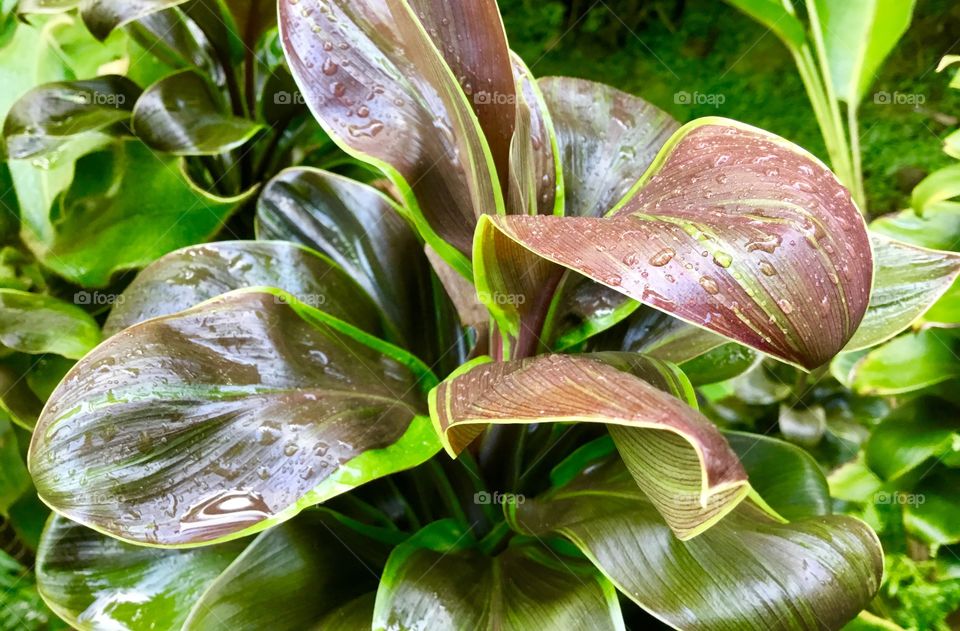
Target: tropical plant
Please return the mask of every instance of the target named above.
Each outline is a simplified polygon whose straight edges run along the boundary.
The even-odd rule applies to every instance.
[[[873,602],[884,571],[880,541],[865,520],[834,513],[827,480],[809,452],[774,437],[744,401],[775,410],[782,435],[799,443],[827,426],[828,408],[886,410],[865,396],[809,390],[827,370],[905,331],[945,293],[960,271],[956,256],[869,232],[848,190],[815,157],[779,137],[731,120],[707,117],[681,126],[655,107],[613,88],[580,79],[535,77],[509,48],[494,0],[457,3],[416,0],[284,0],[277,30],[266,26],[259,39],[281,43],[288,70],[321,128],[357,164],[371,165],[386,181],[360,181],[311,165],[299,139],[275,165],[296,161],[217,216],[214,225],[254,217],[256,238],[203,243],[220,230],[175,231],[179,240],[121,250],[122,237],[148,240],[156,213],[128,216],[138,200],[192,210],[163,185],[147,189],[126,179],[132,164],[120,161],[107,185],[95,178],[117,153],[69,153],[61,141],[141,147],[186,136],[197,147],[232,127],[219,117],[210,136],[178,101],[197,94],[178,82],[157,109],[158,128],[137,126],[137,114],[110,112],[62,110],[59,94],[107,94],[88,71],[27,93],[6,119],[7,147],[32,147],[28,161],[56,156],[63,165],[11,163],[17,215],[7,277],[19,287],[1,290],[0,343],[12,367],[3,399],[13,437],[32,432],[26,478],[15,442],[0,442],[16,491],[0,510],[17,527],[13,506],[30,483],[54,512],[39,538],[36,589],[53,611],[77,628],[377,628],[620,628],[643,611],[681,629],[840,628]],[[135,39],[149,23],[187,20],[187,33],[208,33],[194,12],[246,2],[83,2],[79,13],[97,36]],[[109,289],[123,270],[142,268],[101,322],[61,298],[64,288]],[[57,236],[72,223],[76,258],[32,240],[38,215]],[[211,161],[170,151],[178,180],[202,190],[190,173]],[[21,3],[21,10],[65,11],[41,20],[75,20],[76,2]],[[28,177],[56,177],[51,203],[35,201]],[[18,26],[2,54],[18,55],[36,29]],[[247,126],[264,107],[259,100],[229,120]],[[230,160],[238,148],[214,142],[218,159]],[[99,201],[123,198],[123,213]],[[272,167],[239,185],[253,187]],[[39,372],[37,358],[58,368]]]
[[[806,10],[806,22],[798,13],[792,0],[726,0],[731,4],[765,26],[781,40],[793,56],[822,133],[832,167],[842,182],[850,189],[857,204],[866,213],[867,201],[864,189],[858,113],[859,106],[882,65],[911,23],[915,0],[890,1],[882,0],[810,0],[800,3]],[[879,93],[873,97],[880,103],[888,102],[892,95]]]

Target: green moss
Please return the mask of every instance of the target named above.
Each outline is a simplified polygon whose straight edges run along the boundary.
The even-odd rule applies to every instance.
[[[683,121],[706,115],[727,116],[770,130],[825,158],[824,143],[790,54],[773,34],[719,0],[696,0],[644,3],[627,0],[600,1],[568,16],[567,1],[501,0],[500,4],[512,47],[526,59],[536,75],[571,75],[605,82],[647,99]],[[955,36],[960,30],[960,7],[952,0],[918,0],[914,24],[888,61],[871,91],[923,95],[923,106],[876,104],[869,95],[860,112],[866,189],[875,215],[905,207],[912,187],[921,175],[952,161],[941,152],[942,138],[951,129],[949,116],[960,116],[960,92],[947,90],[948,76],[932,71],[942,55],[960,48]],[[701,95],[699,104],[677,103],[680,92]]]

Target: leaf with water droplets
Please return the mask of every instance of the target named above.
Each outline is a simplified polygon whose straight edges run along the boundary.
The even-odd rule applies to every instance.
[[[803,629],[840,628],[869,603],[879,588],[883,570],[883,554],[877,537],[865,523],[847,516],[815,515],[785,524],[769,515],[751,500],[744,501],[717,524],[691,541],[676,539],[653,503],[633,482],[629,472],[618,459],[594,462],[567,484],[519,504],[507,504],[508,521],[519,533],[542,537],[557,533],[571,540],[627,597],[671,626],[694,631],[724,629]],[[802,493],[808,476],[797,476],[788,483]],[[769,468],[766,457],[753,458],[760,466]],[[753,451],[766,449],[763,442],[752,447]],[[818,475],[815,464],[806,473]]]
[[[331,137],[349,153],[380,168],[400,190],[415,219],[418,228],[433,248],[465,277],[471,275],[468,259],[475,220],[483,213],[504,213],[505,207],[497,170],[502,123],[509,123],[507,143],[513,126],[513,104],[509,109],[509,120],[503,120],[502,98],[513,101],[513,77],[498,14],[493,0],[465,3],[430,3],[418,0],[423,20],[408,3],[388,0],[303,0],[279,3],[281,38],[290,68],[311,110]],[[461,59],[464,74],[494,81],[474,86],[474,99],[482,101],[476,110],[446,59],[448,46],[464,47]],[[432,39],[426,27],[443,20],[446,11],[455,17]],[[484,39],[468,45],[455,39],[476,32]],[[323,71],[326,60],[332,59],[340,69],[331,75]],[[480,90],[501,89],[507,93],[488,92],[482,100]],[[462,16],[473,16],[476,22],[463,22]],[[487,63],[497,64],[487,69],[477,65]],[[485,131],[496,137],[489,143]]]
[[[604,217],[483,217],[477,233],[498,232],[539,257],[571,269],[643,303],[782,360],[809,369],[820,366],[840,351],[856,330],[867,307],[873,267],[870,245],[863,219],[837,178],[812,156],[787,141],[757,129],[725,119],[709,118],[692,122],[676,133],[625,201]],[[516,253],[514,267],[522,273],[535,264]],[[728,176],[724,184],[717,183],[719,174]]]
[[[428,419],[420,415],[424,408],[423,391],[435,381],[430,372],[415,358],[305,304],[276,288],[233,291],[183,312],[151,319],[121,331],[96,348],[72,369],[51,396],[34,432],[29,461],[36,488],[44,501],[71,519],[132,542],[181,546],[236,538],[287,520],[301,510],[374,479],[421,463],[440,449]]]
[[[278,288],[297,297],[301,301],[374,335],[380,333],[380,322],[375,307],[349,275],[328,258],[303,246],[281,241],[232,241],[193,246],[167,254],[143,270],[117,299],[104,327],[105,334],[109,336],[145,320],[187,309],[224,293],[246,287],[265,286]]]
[[[463,366],[430,393],[431,416],[448,452],[456,456],[490,424],[526,424],[548,422],[585,422],[606,424],[639,487],[646,493],[679,538],[689,539],[710,528],[747,496],[750,489],[742,466],[715,426],[689,405],[696,402],[691,385],[673,365],[636,355],[621,353],[602,353],[577,356],[547,355],[507,362],[483,363],[483,359]]]

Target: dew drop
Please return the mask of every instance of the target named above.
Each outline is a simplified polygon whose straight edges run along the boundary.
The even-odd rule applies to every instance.
[[[777,301],[783,313],[788,315],[793,312],[793,307],[791,303],[784,299]]]
[[[721,251],[714,254],[713,261],[715,264],[723,268],[729,268],[733,261],[732,255]]]
[[[649,263],[656,267],[661,267],[669,263],[675,257],[675,251],[671,248],[664,248],[650,258]]]
[[[777,272],[773,265],[766,261],[762,261],[759,266],[762,273],[767,276],[776,276]]]
[[[699,282],[702,288],[708,293],[712,295],[716,295],[719,291],[719,286],[713,279],[708,276],[704,276],[700,278]]]

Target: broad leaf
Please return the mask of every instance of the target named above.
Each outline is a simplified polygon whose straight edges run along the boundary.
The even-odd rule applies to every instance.
[[[875,534],[863,523],[847,516],[821,516],[788,523],[779,523],[749,501],[744,502],[709,530],[689,541],[677,540],[649,499],[634,485],[625,467],[617,459],[593,466],[568,485],[525,503],[507,506],[509,520],[518,531],[540,537],[556,532],[572,540],[626,596],[671,626],[686,629],[806,629],[839,628],[867,605],[879,587],[883,569],[881,548]]]
[[[71,281],[90,287],[106,286],[115,272],[144,266],[168,252],[209,238],[215,234],[240,202],[250,193],[230,198],[216,197],[195,188],[181,173],[177,160],[156,155],[142,143],[129,140],[113,143],[103,149],[85,155],[77,161],[72,183],[64,187],[64,193],[53,200],[52,208],[40,202],[21,207],[24,223],[21,234],[36,256],[48,267]],[[24,190],[17,181],[18,195]]]
[[[924,478],[922,485],[910,493],[904,494],[905,500],[903,510],[904,525],[907,530],[929,545],[935,546],[960,543],[960,522],[956,518],[960,505],[957,498],[956,490],[960,480],[960,474],[955,470],[941,468]]]
[[[117,300],[104,327],[105,335],[109,336],[145,320],[187,309],[209,299],[236,289],[259,286],[275,287],[295,296],[298,301],[313,306],[362,330],[375,334],[379,333],[379,323],[374,305],[346,272],[329,259],[305,247],[283,241],[233,241],[187,247],[166,255],[143,270]]]
[[[955,200],[960,194],[960,164],[945,167],[934,172],[928,176],[914,188],[911,199],[911,207],[919,214],[924,215],[928,210],[946,201]]]
[[[605,218],[525,216],[482,217],[477,232],[486,235],[492,227],[533,254],[577,271],[632,298],[782,360],[812,369],[832,358],[853,335],[867,307],[872,276],[872,256],[864,223],[849,195],[829,170],[801,149],[765,132],[726,120],[713,118],[692,122],[676,133],[626,202]],[[485,242],[479,238],[475,259],[481,259]]]
[[[756,353],[746,347],[733,343],[727,343],[706,352],[681,364],[680,368],[695,386],[717,383],[731,379],[745,372],[759,361]]]
[[[185,3],[188,0],[80,0],[81,15],[90,32],[103,41],[115,28],[122,26],[156,12]]]
[[[871,347],[889,339],[907,328],[942,297],[960,275],[960,255],[948,252],[930,250],[909,245],[878,236],[873,236],[875,279],[868,309],[856,333],[845,347],[844,351],[853,351]]]
[[[371,480],[422,463],[439,449],[423,410],[421,387],[430,387],[433,376],[414,358],[276,290],[238,290],[177,314],[148,320],[114,335],[79,362],[54,392],[35,430],[29,464],[39,495],[62,514],[91,527],[136,543],[184,545],[236,538],[291,518],[298,511]],[[90,501],[89,489],[97,489],[97,501]]]
[[[826,58],[829,68],[829,76],[839,97],[850,104],[857,105],[875,79],[882,64],[909,26],[911,21],[915,0],[813,0],[823,34]]]
[[[467,534],[449,522],[435,522],[396,549],[390,558],[377,594],[373,625],[375,630],[424,628],[433,629],[624,629],[615,590],[610,583],[579,561],[561,561],[544,547],[535,544],[513,545],[493,558],[469,549]]]
[[[322,252],[339,264],[369,295],[381,311],[391,336],[410,345],[422,335],[424,300],[418,282],[423,266],[422,247],[402,216],[402,212],[390,198],[369,186],[329,172],[308,168],[291,168],[282,172],[266,185],[258,201],[257,216],[257,234],[259,239],[279,239],[297,242]]]
[[[957,251],[960,247],[960,204],[949,202],[939,202],[928,207],[922,216],[917,214],[912,208],[882,216],[870,223],[871,232],[882,234],[894,239],[922,247],[937,250]]]
[[[314,114],[330,136],[347,152],[380,168],[397,185],[431,246],[463,275],[470,277],[468,258],[476,218],[483,213],[504,212],[504,204],[491,152],[465,93],[408,3],[395,0],[332,1],[302,0],[296,3],[280,2],[280,27],[285,53],[293,74]],[[449,28],[467,28],[461,24],[451,24]]]
[[[84,132],[99,130],[117,123],[128,121],[135,103],[141,92],[139,87],[127,78],[116,75],[105,75],[90,80],[47,83],[33,89],[23,96],[13,105],[4,122],[3,129],[6,156],[11,159],[23,159],[50,152],[60,146],[67,137]]]
[[[689,401],[694,398],[688,382],[665,363],[620,354],[581,356],[548,355],[509,362],[487,363],[474,362],[460,369],[430,393],[431,416],[447,451],[456,457],[488,424],[560,422],[589,422],[606,424],[636,481],[681,539],[692,538],[718,521],[750,491],[743,468],[717,429],[689,405],[651,385],[663,386]]]
[[[734,6],[773,32],[791,49],[799,49],[804,43],[806,39],[805,27],[792,9],[792,3],[785,3],[781,0],[727,0],[728,3]]]
[[[52,353],[77,360],[100,342],[100,328],[92,317],[80,308],[49,296],[8,289],[0,289],[0,347],[31,354]]]
[[[939,458],[960,450],[960,426],[956,419],[956,410],[943,401],[935,399],[921,399],[907,403],[895,410],[873,429],[864,447],[867,465],[884,480],[892,480],[900,477],[932,458]]]
[[[603,84],[581,79],[561,77],[544,77],[538,83],[548,107],[555,131],[564,185],[564,215],[569,216],[600,217],[615,206],[630,190],[653,162],[658,152],[680,126],[668,114],[639,98]]]
[[[960,362],[954,349],[956,345],[956,336],[948,330],[929,329],[918,333],[905,334],[860,356],[853,354],[852,364],[848,369],[847,384],[860,394],[881,395],[891,395],[909,392],[939,383],[960,375]]]
[[[133,130],[145,144],[156,150],[177,155],[210,155],[222,153],[239,146],[251,139],[262,128],[256,122],[230,114],[226,104],[208,80],[194,70],[186,70],[167,77],[147,88],[137,102],[133,112]]]

